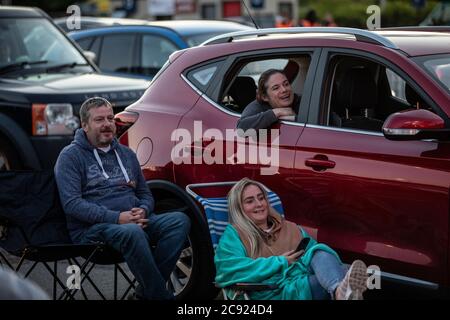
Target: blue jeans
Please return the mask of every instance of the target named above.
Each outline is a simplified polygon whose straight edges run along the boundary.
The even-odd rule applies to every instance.
[[[149,221],[147,227],[143,229],[138,225],[133,223],[127,224],[120,224],[100,223],[92,226],[81,236],[80,243],[103,242],[120,252],[139,284],[136,293],[145,299],[154,299],[158,300],[173,299],[174,295],[166,289],[166,283],[175,266],[181,252],[185,245],[190,228],[190,220],[184,213],[178,212],[172,212],[159,215],[152,214],[148,217]],[[150,244],[155,244],[156,246],[153,251]]]
[[[345,266],[340,263],[334,255],[322,250],[316,250],[311,260],[310,267],[312,275],[308,277],[313,300],[327,300],[331,298],[334,299],[334,292],[345,276],[346,272]]]

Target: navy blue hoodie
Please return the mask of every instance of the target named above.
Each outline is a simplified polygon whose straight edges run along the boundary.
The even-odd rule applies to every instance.
[[[131,149],[118,143],[117,139],[113,140],[110,150],[106,153],[99,149],[97,151],[105,171],[109,178],[105,178],[102,169],[96,159],[94,153],[95,147],[88,141],[85,132],[81,128],[76,131],[74,141],[62,150],[55,166],[55,176],[63,208],[66,214],[69,232],[73,241],[77,242],[87,228],[98,223],[118,223],[120,212],[130,210],[134,207],[144,208],[149,215],[154,209],[154,201],[152,195],[145,182],[139,163],[135,154]],[[130,179],[131,183],[127,183],[119,164],[114,150],[116,150]]]

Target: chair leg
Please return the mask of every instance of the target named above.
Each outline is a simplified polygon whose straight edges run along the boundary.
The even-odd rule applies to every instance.
[[[117,300],[117,288],[118,284],[117,281],[118,283],[117,270],[117,264],[115,264],[114,267],[114,284],[113,282],[114,288],[114,300]]]
[[[53,269],[49,267],[48,263],[44,262],[42,262],[42,263],[47,270],[52,276],[55,282],[57,282],[62,289],[63,291],[61,295],[58,298],[54,297],[55,299],[59,300],[66,296],[67,294],[67,299],[71,298],[69,299],[75,300],[74,293],[72,293],[73,289],[71,289],[67,288],[65,284],[60,280],[58,276],[54,271]]]
[[[57,283],[54,275],[53,284],[53,300],[56,300],[56,295],[57,285],[56,287]],[[57,277],[57,261],[54,261],[54,273]]]
[[[1,257],[0,261],[0,265],[3,265],[2,259],[3,260],[6,266],[13,270],[14,270],[13,266],[12,265],[8,260],[4,254],[0,251],[0,257]]]
[[[115,268],[121,273],[124,278],[128,283],[128,287],[120,299],[120,300],[124,300],[127,294],[132,288],[135,289],[135,287],[136,279],[131,280],[125,272],[120,266],[119,264],[115,264]]]
[[[76,261],[74,257],[72,262],[72,258],[71,260],[69,257],[67,261],[69,265],[73,265],[76,264],[79,268],[79,265],[77,261]],[[81,285],[80,284],[80,289],[83,296],[85,300],[88,300],[88,298],[83,286]]]

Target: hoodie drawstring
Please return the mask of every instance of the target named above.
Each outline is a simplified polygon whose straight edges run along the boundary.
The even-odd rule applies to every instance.
[[[116,157],[122,172],[124,176],[127,183],[131,182],[130,181],[129,177],[118,154],[119,153],[115,150],[114,150]],[[100,167],[101,167],[103,176],[107,179],[109,179],[109,177],[107,173],[105,171],[102,163],[97,150],[98,149],[94,149],[94,155]]]

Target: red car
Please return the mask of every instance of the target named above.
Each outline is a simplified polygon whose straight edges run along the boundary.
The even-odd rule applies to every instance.
[[[145,176],[155,188],[161,206],[188,205],[193,224],[190,240],[192,245],[179,262],[185,267],[179,274],[177,290],[180,297],[206,297],[213,294],[214,263],[207,225],[200,209],[192,205],[183,188],[190,183],[234,181],[246,176],[261,181],[281,197],[287,218],[299,224],[319,241],[328,244],[339,252],[346,263],[357,257],[381,269],[382,283],[390,281],[434,290],[449,287],[450,121],[450,34],[443,32],[392,30],[374,32],[348,28],[288,28],[284,29],[264,29],[219,36],[199,46],[174,53],[142,97],[117,116],[122,141],[137,152]],[[284,69],[295,93],[302,97],[296,121],[280,121],[271,128],[280,130],[266,141],[259,136],[259,146],[273,146],[278,154],[259,154],[258,161],[251,157],[238,159],[236,136],[231,135],[242,111],[248,103],[254,100],[257,80],[262,72],[270,68]],[[249,148],[249,139],[243,143]]]

